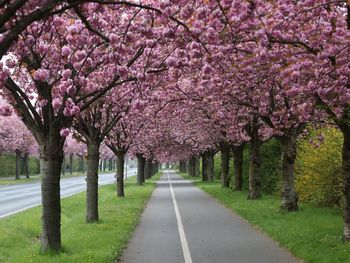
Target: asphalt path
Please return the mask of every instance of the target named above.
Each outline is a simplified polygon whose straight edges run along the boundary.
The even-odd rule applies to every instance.
[[[300,262],[286,250],[280,247],[272,240],[226,208],[204,192],[195,186],[188,180],[184,180],[173,172],[167,171],[160,180],[142,216],[141,220],[119,262],[120,263],[142,263],[146,262],[159,263],[190,263],[194,262],[203,263],[292,263]]]
[[[40,182],[34,182],[32,183],[28,183],[5,186],[0,186],[0,218],[2,218],[41,204],[41,187]],[[86,190],[86,183],[85,176],[81,176],[77,177],[74,177],[61,180],[61,198],[69,196]],[[103,174],[99,175],[99,185],[103,185],[110,184],[115,182],[115,173],[111,173],[107,174]],[[135,168],[129,168],[127,171],[127,177],[135,176],[137,169]]]

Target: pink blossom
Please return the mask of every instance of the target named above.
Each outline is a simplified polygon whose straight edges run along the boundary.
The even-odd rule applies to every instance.
[[[0,105],[0,116],[2,116],[7,117],[12,115],[12,111],[9,105]]]
[[[62,56],[66,57],[70,55],[72,51],[71,51],[70,47],[67,46],[63,46],[61,52],[62,50]]]
[[[10,68],[14,68],[16,65],[17,64],[15,60],[13,59],[7,59],[6,62],[6,66]]]
[[[48,80],[49,76],[49,71],[45,69],[38,69],[34,74],[34,79],[39,81],[43,81],[43,82]]]
[[[52,105],[53,109],[56,111],[60,108],[61,104],[61,102],[59,98],[55,98],[54,100],[53,98]]]
[[[205,64],[202,71],[203,71],[203,74],[208,75],[209,75],[213,72],[213,68],[208,64]]]
[[[162,36],[163,34],[163,37],[169,38],[173,38],[175,37],[175,33],[174,33],[173,29],[169,28],[165,28],[163,31]]]
[[[126,77],[128,73],[128,67],[124,66],[118,66],[117,69],[117,73],[122,77]]]
[[[63,71],[62,76],[64,80],[68,80],[70,77],[72,73],[73,72],[69,69],[67,69]]]
[[[67,128],[63,128],[65,129],[61,129],[60,134],[62,137],[66,137],[70,134],[70,130]]]
[[[177,65],[177,61],[176,58],[175,58],[171,56],[167,58],[166,61],[167,66],[171,67],[175,67]]]
[[[145,74],[141,72],[139,73],[137,73],[137,78],[139,82],[141,82],[145,81]]]

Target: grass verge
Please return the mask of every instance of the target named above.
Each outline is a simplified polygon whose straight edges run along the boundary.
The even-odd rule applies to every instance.
[[[155,186],[155,182],[161,175],[157,175],[142,186],[138,186],[135,182],[135,177],[128,178],[125,189],[126,198],[117,198],[115,184],[99,187],[99,204],[100,222],[95,224],[85,224],[85,193],[81,193],[67,198],[62,199],[62,236],[63,252],[57,255],[44,254],[40,253],[40,247],[39,236],[41,231],[40,226],[41,207],[37,207],[0,220],[0,263],[8,262],[25,263],[29,262],[40,263],[78,263],[82,262],[105,263],[112,262],[119,257],[124,247],[127,243],[133,231],[139,220],[141,213]]]
[[[293,255],[310,263],[341,263],[350,262],[350,244],[342,242],[342,231],[343,225],[342,214],[340,210],[313,206],[309,204],[300,204],[300,211],[289,213],[279,211],[280,201],[276,196],[264,196],[262,200],[247,200],[248,192],[233,192],[232,190],[222,188],[220,181],[210,182],[201,182],[199,178],[195,178],[182,174],[186,179],[194,180],[194,184],[215,198],[229,208],[250,222],[284,247],[291,251]]]

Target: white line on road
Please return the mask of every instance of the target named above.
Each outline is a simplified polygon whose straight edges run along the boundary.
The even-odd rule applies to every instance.
[[[3,218],[17,213],[27,210],[31,208],[33,208],[40,205],[42,203],[39,203],[29,206],[26,207],[15,211],[13,212],[8,213],[3,215],[0,215],[0,218]]]
[[[183,252],[184,256],[185,263],[192,263],[192,260],[186,237],[181,218],[177,203],[170,178],[169,173],[167,173],[169,183],[175,212],[177,221],[179,234]]]

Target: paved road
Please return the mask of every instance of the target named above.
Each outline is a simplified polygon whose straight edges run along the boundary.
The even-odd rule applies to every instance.
[[[276,243],[257,230],[253,228],[242,219],[220,204],[188,181],[169,171],[160,180],[141,218],[141,222],[135,231],[133,236],[119,263],[142,263],[146,262],[155,263],[190,263],[194,262],[203,263],[292,263],[299,262],[284,249],[278,247]]]
[[[16,213],[41,204],[41,189],[40,182],[35,182],[33,183],[29,183],[5,186],[0,186],[0,218]],[[69,196],[86,190],[86,186],[85,175],[80,177],[76,177],[64,179],[61,180],[61,198]],[[111,183],[115,182],[114,173],[104,174],[99,175],[99,185],[111,184]],[[135,176],[137,169],[135,168],[129,168],[127,172],[128,176]]]

